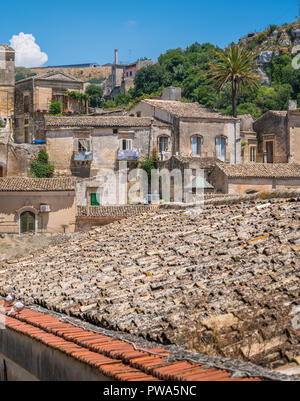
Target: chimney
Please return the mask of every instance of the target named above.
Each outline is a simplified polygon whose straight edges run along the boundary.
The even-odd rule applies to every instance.
[[[118,49],[115,49],[115,65],[118,65],[119,62],[118,57]]]
[[[182,89],[179,87],[168,87],[163,90],[162,96],[162,100],[181,101],[181,97]]]
[[[288,106],[288,110],[290,111],[293,110],[297,110],[297,100],[289,100]]]

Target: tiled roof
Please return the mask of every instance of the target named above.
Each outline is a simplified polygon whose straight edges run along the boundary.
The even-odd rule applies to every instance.
[[[234,120],[234,118],[227,116],[206,108],[198,103],[186,103],[177,101],[157,100],[151,99],[147,99],[140,102],[150,105],[168,112],[174,115],[179,117],[192,118],[208,118],[217,119]]]
[[[295,303],[300,296],[299,289],[300,266],[299,261],[300,244],[299,235],[299,192],[293,193],[286,199],[266,199],[267,195],[261,194],[256,197],[247,197],[242,201],[234,199],[227,204],[204,204],[203,209],[179,210],[160,209],[85,233],[77,234],[68,242],[31,255],[25,260],[11,262],[0,268],[0,293],[4,295],[13,289],[17,297],[29,304],[34,303],[119,332],[128,333],[161,343],[183,345],[187,349],[211,355],[221,354],[234,358],[244,358],[271,368],[284,364],[287,358],[300,357],[297,338],[298,332],[292,330],[291,324]]]
[[[240,177],[269,178],[300,178],[300,164],[265,164],[257,163],[236,165],[224,164],[218,163],[218,167],[229,177],[236,178]]]
[[[41,179],[37,179],[21,177],[9,177],[7,178],[0,178],[0,192],[35,192],[50,191],[75,191],[76,183],[76,179],[72,178],[57,178]]]
[[[83,83],[83,81],[81,81],[74,77],[62,71],[54,71],[41,75],[37,75],[26,78],[15,83],[17,85],[22,82],[29,80],[33,80],[35,81],[39,80],[56,81],[68,82]]]
[[[14,313],[5,319],[7,329],[21,333],[43,344],[66,354],[98,370],[106,377],[119,381],[180,381],[260,381],[258,377],[252,376],[236,369],[236,371],[213,367],[213,363],[209,366],[184,360],[179,361],[175,358],[172,362],[165,359],[171,356],[170,351],[163,348],[150,348],[142,347],[128,341],[117,340],[112,337],[85,329],[63,321],[58,317],[28,309],[24,309],[20,314]],[[265,371],[267,376],[273,373]],[[261,374],[260,370],[257,366],[257,372]],[[0,307],[4,302],[0,301]]]
[[[187,156],[174,156],[174,158],[183,163],[185,163],[189,164],[194,163],[198,164],[200,168],[208,168],[216,165],[216,163],[218,160],[218,159],[211,157],[212,158],[207,158]]]
[[[141,117],[115,116],[107,116],[103,117],[101,116],[90,116],[60,117],[46,116],[45,119],[46,128],[59,127],[63,128],[66,127],[70,128],[83,127],[121,127],[128,128],[150,127],[152,122],[157,126],[169,126],[166,124],[153,119],[146,117]]]
[[[134,206],[128,205],[130,206],[103,206],[99,207],[95,206],[92,207],[80,206],[77,209],[77,216],[80,217],[131,217],[136,216],[153,211],[157,208],[156,207],[150,206]]]

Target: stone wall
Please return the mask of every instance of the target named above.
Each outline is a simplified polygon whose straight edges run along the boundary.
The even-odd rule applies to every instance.
[[[15,55],[14,51],[6,46],[0,45],[1,56],[0,63],[1,61],[0,70],[0,118],[8,117],[13,113],[14,109],[14,96],[15,74]]]
[[[289,117],[288,121],[289,129],[289,153],[290,155],[289,162],[294,163],[300,163],[300,110],[298,109],[299,110],[294,110],[289,112]]]
[[[36,216],[36,229],[38,233],[54,233],[75,232],[75,219],[76,211],[75,192],[0,192],[0,232],[14,234],[19,234],[19,214],[25,211],[32,211]],[[44,204],[50,205],[51,209],[51,213],[39,213],[41,203]]]
[[[272,112],[267,112],[266,114],[254,123],[254,129],[257,134],[258,144],[258,153],[257,162],[262,163],[264,162],[264,155],[266,152],[266,141],[270,141],[274,140],[274,163],[287,163],[288,161],[289,150],[288,135],[288,120],[284,113],[277,114]]]

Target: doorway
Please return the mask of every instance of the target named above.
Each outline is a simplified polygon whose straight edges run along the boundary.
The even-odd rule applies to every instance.
[[[36,229],[35,230],[36,224],[36,217],[34,213],[29,211],[25,212],[23,212],[20,216],[20,232],[21,234],[28,233],[35,233]]]
[[[274,162],[274,142],[272,141],[267,141],[266,144],[267,163],[273,164]]]

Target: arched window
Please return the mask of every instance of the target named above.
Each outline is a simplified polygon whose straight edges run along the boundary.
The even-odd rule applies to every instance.
[[[199,135],[196,135],[191,138],[192,151],[192,155],[195,156],[201,156],[201,150],[203,142],[203,137]]]
[[[21,234],[26,233],[35,232],[36,230],[36,216],[33,212],[29,211],[24,211],[20,216],[20,232]]]
[[[169,137],[165,136],[161,136],[160,138],[159,136],[158,143],[159,153],[168,152],[169,150]]]
[[[216,157],[221,161],[225,162],[226,160],[226,151],[227,141],[227,137],[223,136],[220,136],[216,137]]]

